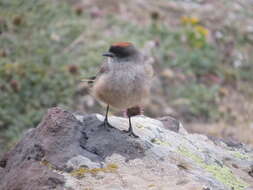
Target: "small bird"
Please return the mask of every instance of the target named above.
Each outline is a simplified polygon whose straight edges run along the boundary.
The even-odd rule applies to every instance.
[[[108,57],[107,62],[103,63],[97,75],[89,78],[88,83],[93,85],[92,90],[92,94],[99,100],[107,104],[106,114],[104,121],[101,125],[108,128],[113,127],[108,121],[108,112],[110,106],[119,109],[125,110],[129,120],[129,129],[126,131],[130,136],[139,137],[135,134],[134,134],[131,122],[131,116],[140,114],[140,107],[148,103],[150,91],[151,84],[151,80],[153,75],[153,69],[151,63],[145,63],[143,55],[138,51],[132,43],[128,42],[118,42],[111,45],[108,51],[102,55]]]

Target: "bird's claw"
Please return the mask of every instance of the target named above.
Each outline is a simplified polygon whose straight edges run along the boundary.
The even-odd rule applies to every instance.
[[[128,134],[128,136],[136,138],[138,138],[140,137],[133,132],[134,131],[128,130],[123,130],[124,133]]]
[[[105,121],[98,126],[101,127],[102,127],[108,131],[111,131],[108,129],[112,128],[116,128],[115,127],[111,125],[108,121]]]

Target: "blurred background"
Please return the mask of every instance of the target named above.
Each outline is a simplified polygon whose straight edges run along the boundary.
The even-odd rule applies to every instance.
[[[188,131],[240,141],[249,144],[253,144],[253,47],[253,0],[247,0],[127,0],[52,0],[0,0],[0,155],[16,143],[27,128],[36,127],[49,107],[58,106],[84,113],[104,112],[105,108],[89,94],[89,89],[85,83],[79,83],[80,79],[94,75],[103,61],[102,53],[107,50],[110,44],[117,41],[131,41],[144,52],[148,61],[152,62],[156,72],[153,83],[151,103],[145,109],[145,114],[152,117],[159,117],[170,115],[182,121]],[[121,115],[121,111],[112,109],[112,114]]]

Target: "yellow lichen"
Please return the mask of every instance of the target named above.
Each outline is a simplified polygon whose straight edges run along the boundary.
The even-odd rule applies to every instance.
[[[112,163],[107,165],[107,170],[111,172],[115,172],[118,168],[119,167],[115,164]]]
[[[155,187],[155,184],[152,184],[148,185],[148,189],[149,188]]]
[[[42,160],[41,162],[40,160],[40,164],[46,166],[50,169],[55,169],[55,165],[54,167],[50,162],[46,160]]]
[[[73,170],[70,174],[71,176],[80,178],[85,176],[85,174],[92,174],[94,175],[100,172],[111,173],[116,172],[118,168],[119,167],[115,164],[111,163],[112,164],[108,164],[106,167],[102,168],[91,168],[93,169],[85,168],[79,168],[75,170]]]
[[[225,166],[226,165],[221,166],[217,164],[208,164],[198,155],[190,151],[186,148],[181,146],[182,147],[178,147],[178,152],[186,157],[191,159],[197,164],[201,167],[208,172],[212,174],[215,179],[220,182],[232,189],[235,190],[243,190],[247,188],[248,186],[249,185],[242,180],[236,177],[229,168]]]
[[[79,177],[84,177],[85,173],[88,173],[89,171],[89,169],[83,168],[78,168],[80,169],[73,170],[70,174],[71,176],[81,178]]]

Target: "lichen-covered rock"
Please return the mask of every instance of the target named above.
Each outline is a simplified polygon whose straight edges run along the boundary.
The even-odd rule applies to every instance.
[[[38,127],[27,132],[22,140],[0,160],[0,190],[42,190],[55,189],[78,190],[90,189],[98,190],[167,190],[253,190],[253,150],[244,145],[234,146],[224,141],[197,134],[189,134],[177,120],[168,117],[157,120],[142,116],[137,116],[132,119],[135,133],[141,138],[132,138],[123,132],[128,126],[128,119],[110,116],[109,121],[115,128],[107,130],[99,126],[104,117],[100,115],[83,115],[71,113],[58,108],[51,108]]]

